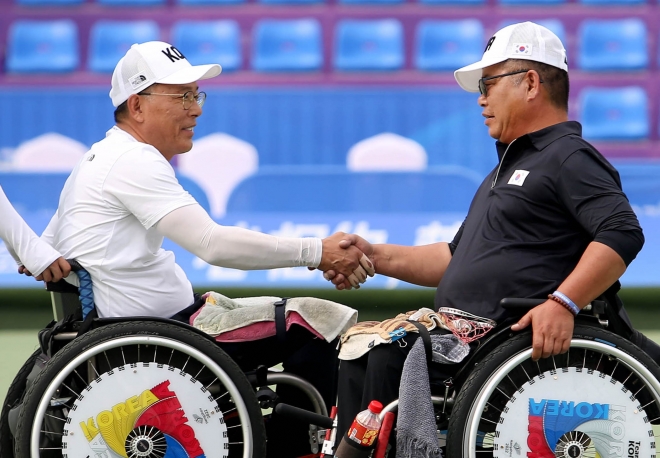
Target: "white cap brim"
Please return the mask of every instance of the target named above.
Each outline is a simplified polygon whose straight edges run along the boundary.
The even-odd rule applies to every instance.
[[[204,65],[197,65],[184,68],[162,79],[155,81],[155,83],[166,84],[187,84],[217,76],[221,73],[222,70],[220,64],[208,64]]]
[[[454,77],[463,90],[470,92],[479,92],[479,81],[482,77],[482,70],[487,67],[500,63],[508,59],[510,57],[502,56],[495,57],[497,58],[484,59],[459,69],[454,72]]]

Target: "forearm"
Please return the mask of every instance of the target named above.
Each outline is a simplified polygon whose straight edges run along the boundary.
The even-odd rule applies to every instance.
[[[0,214],[2,217],[0,224],[0,237],[5,243],[9,252],[16,261],[23,264],[30,272],[36,276],[40,274],[53,262],[61,255],[49,245],[41,240],[24,221],[9,202],[4,193],[0,187]]]
[[[296,238],[278,237],[237,227],[222,226],[215,223],[199,205],[190,205],[176,210],[162,218],[156,225],[156,229],[163,235],[208,263],[213,265],[244,270],[269,269],[274,268],[304,266],[317,267],[320,261],[322,248],[320,239],[310,238]]]
[[[447,243],[442,242],[429,245],[417,246],[406,246],[387,244],[374,244],[372,259],[377,273],[421,286],[434,287],[438,285],[451,259],[451,254]]]
[[[619,254],[607,245],[597,242],[591,242],[588,246],[574,270],[557,289],[570,298],[581,309],[608,289],[626,271],[626,264]]]

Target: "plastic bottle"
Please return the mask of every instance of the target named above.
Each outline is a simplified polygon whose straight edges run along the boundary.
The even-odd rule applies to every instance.
[[[339,445],[336,452],[335,457],[340,458],[348,458],[368,456],[378,435],[381,425],[381,420],[378,414],[382,411],[383,407],[379,401],[374,400],[370,402],[368,409],[361,412],[357,415],[351,426]]]

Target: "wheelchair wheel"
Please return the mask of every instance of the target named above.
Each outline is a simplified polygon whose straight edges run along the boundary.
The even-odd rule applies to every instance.
[[[478,363],[461,388],[450,416],[447,440],[447,457],[454,458],[501,457],[522,456],[588,458],[611,456],[656,457],[655,438],[652,425],[660,422],[660,369],[645,353],[623,338],[598,328],[577,324],[569,353],[536,361],[531,360],[531,332],[516,334]]]
[[[251,458],[264,456],[266,442],[264,424],[254,391],[244,373],[214,342],[188,329],[161,322],[127,322],[108,325],[89,332],[67,345],[48,362],[27,393],[19,416],[15,446],[15,458],[60,458],[93,456],[138,458],[195,457]]]
[[[9,411],[19,403],[26,388],[27,378],[31,371],[37,358],[41,354],[41,350],[36,350],[28,359],[21,368],[12,382],[8,390],[2,407],[2,411],[0,415],[0,457],[5,458],[13,458],[14,454],[13,445],[13,440],[8,421]]]

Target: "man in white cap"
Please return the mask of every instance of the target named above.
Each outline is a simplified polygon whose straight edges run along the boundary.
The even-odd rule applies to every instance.
[[[357,276],[351,277],[354,286],[365,280],[371,265],[356,247],[340,248],[338,243],[344,235],[339,233],[325,239],[278,237],[236,227],[226,227],[216,224],[192,196],[181,187],[169,162],[176,155],[188,152],[192,148],[194,131],[207,95],[199,90],[198,81],[217,76],[222,71],[218,64],[192,66],[178,49],[167,43],[156,41],[133,45],[117,65],[112,76],[110,97],[115,108],[115,126],[85,154],[68,179],[62,192],[58,210],[43,236],[67,258],[76,259],[91,275],[97,314],[102,317],[148,316],[185,318],[193,313],[194,298],[191,284],[175,261],[174,254],[161,248],[165,236],[210,264],[244,270],[304,266],[325,270],[336,267],[349,276],[357,268]],[[305,366],[321,380],[317,386],[323,391],[323,381],[330,386],[324,393],[329,403],[335,401],[332,392],[336,362],[334,346],[318,339],[307,331],[307,335],[297,340],[298,346],[313,345],[315,353]],[[263,356],[278,352],[279,345],[275,344],[262,349]],[[300,350],[287,341],[287,354]]]
[[[490,135],[495,139],[499,163],[478,189],[466,218],[452,242],[413,247],[390,245],[372,245],[357,236],[348,237],[373,261],[377,273],[425,286],[436,286],[435,308],[449,307],[500,322],[508,317],[508,312],[499,306],[500,299],[508,297],[548,299],[528,313],[511,328],[516,331],[531,325],[533,329],[533,359],[567,352],[573,334],[574,316],[591,301],[603,294],[617,307],[618,279],[642,247],[644,239],[640,225],[621,187],[618,173],[598,151],[581,137],[581,125],[568,119],[569,78],[566,52],[559,38],[548,29],[529,21],[502,28],[489,39],[481,61],[454,71],[457,82],[466,91],[480,93],[478,100]],[[408,335],[408,347],[380,345],[360,360],[341,361],[338,411],[340,428],[347,428],[351,419],[373,399],[388,403],[398,396],[398,372],[416,335]],[[626,324],[630,338],[656,358],[660,356],[645,337],[633,330],[623,308],[618,312]],[[330,271],[325,274],[340,290],[346,286],[344,276]]]

